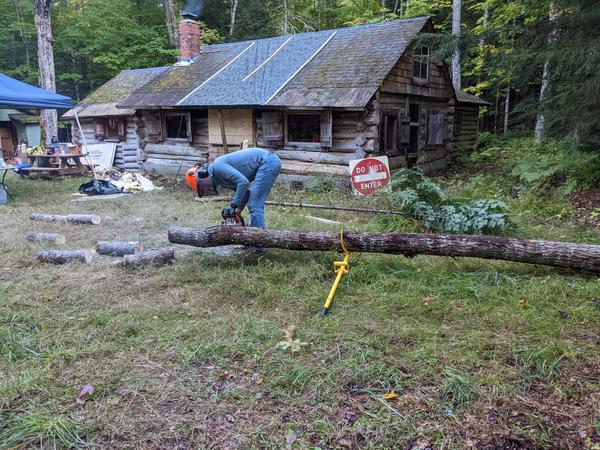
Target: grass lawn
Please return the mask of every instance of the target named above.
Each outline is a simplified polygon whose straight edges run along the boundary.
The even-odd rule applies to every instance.
[[[34,260],[35,247],[23,239],[29,230],[64,232],[68,248],[92,248],[98,240],[141,240],[147,248],[167,245],[167,228],[172,225],[203,227],[218,224],[221,205],[194,202],[192,193],[176,186],[120,199],[80,203],[70,201],[82,179],[45,181],[19,180],[13,175],[9,181],[17,199],[0,210],[0,448],[51,448],[228,449],[281,448],[454,449],[600,449],[600,282],[597,276],[513,263],[463,259],[352,254],[350,273],[339,288],[330,317],[317,316],[334,279],[331,264],[340,255],[273,250],[259,258],[247,256],[222,257],[191,248],[177,247],[178,261],[172,266],[128,270],[110,265],[112,260],[97,256],[92,265],[47,266]],[[600,244],[600,231],[572,224],[568,205],[529,196],[513,199],[500,193],[501,176],[484,175],[472,178],[457,176],[445,181],[446,190],[468,196],[492,196],[505,199],[511,208],[515,235]],[[269,227],[310,230],[337,230],[341,227],[307,219],[306,214],[340,221],[344,230],[418,229],[415,223],[365,215],[267,208]],[[95,227],[30,222],[31,212],[101,214],[103,223]],[[294,192],[279,188],[274,199],[352,203],[340,193]],[[89,383],[96,391],[81,404],[74,401],[81,388]],[[396,398],[383,399],[391,391]]]

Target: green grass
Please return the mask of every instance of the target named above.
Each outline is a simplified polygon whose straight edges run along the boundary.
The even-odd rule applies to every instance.
[[[147,248],[168,245],[166,231],[170,225],[211,226],[218,223],[221,205],[195,203],[190,192],[176,186],[123,199],[78,203],[70,202],[81,180],[26,181],[13,177],[8,181],[17,199],[0,211],[0,404],[0,448],[28,447],[61,448],[286,448],[356,448],[379,449],[427,445],[433,448],[501,448],[517,441],[532,448],[577,448],[580,430],[596,429],[600,420],[598,397],[600,373],[600,282],[596,276],[506,262],[415,256],[351,255],[350,273],[342,282],[328,318],[317,316],[334,279],[331,265],[339,254],[274,250],[261,257],[223,257],[179,246],[176,265],[128,271],[111,265],[111,260],[97,257],[92,265],[40,265],[34,258],[35,247],[23,240],[28,231],[54,230],[67,234],[67,247],[91,249],[98,240],[141,240]],[[512,235],[600,243],[600,232],[577,225],[570,217],[568,205],[558,199],[527,196],[511,199],[502,176],[456,177],[443,181],[447,190],[466,197],[498,197],[508,202],[517,226]],[[308,230],[418,230],[418,223],[364,215],[269,208],[267,220],[273,228]],[[319,182],[309,191],[275,190],[274,199],[365,205]],[[29,222],[31,212],[86,212],[102,215],[103,224],[93,227]],[[74,401],[80,388],[89,383],[97,390],[82,406]],[[314,222],[307,214],[340,221],[340,227]],[[384,401],[383,397],[392,390],[400,397]],[[298,346],[279,345],[283,342],[298,342]],[[384,197],[376,205],[386,207]]]

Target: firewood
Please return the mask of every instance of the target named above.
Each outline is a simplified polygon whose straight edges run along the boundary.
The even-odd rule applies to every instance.
[[[96,225],[101,223],[101,219],[98,215],[84,214],[70,214],[65,216],[61,215],[56,215],[39,213],[35,213],[30,216],[31,220],[38,221],[43,221],[60,222],[76,224],[91,224]]]
[[[455,257],[472,257],[512,261],[533,264],[538,264],[579,270],[600,271],[600,245],[580,244],[488,236],[387,233],[343,232],[343,241],[350,252],[366,252],[412,256],[417,255],[431,255]],[[234,244],[298,250],[341,251],[340,234],[333,232],[305,232],[236,227],[215,227],[211,228],[169,228],[169,239],[170,243],[189,245],[199,247],[210,247]]]
[[[61,245],[66,243],[66,239],[64,235],[53,233],[29,232],[26,237],[27,241],[34,242],[50,242]]]
[[[93,254],[87,250],[49,250],[39,249],[37,252],[37,257],[40,261],[58,264],[65,264],[78,261],[89,265],[93,259]]]
[[[117,264],[126,267],[136,267],[148,265],[156,265],[167,264],[173,262],[175,258],[174,249],[170,248],[156,248],[132,255],[125,255],[121,261]]]
[[[99,255],[114,256],[122,257],[121,256],[136,254],[143,251],[143,245],[138,242],[120,242],[98,241],[96,250]]]

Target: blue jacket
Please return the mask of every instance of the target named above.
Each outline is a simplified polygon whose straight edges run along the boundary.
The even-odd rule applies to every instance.
[[[214,183],[228,189],[235,190],[235,194],[231,202],[238,206],[242,205],[250,184],[255,178],[257,172],[262,163],[266,161],[270,154],[268,151],[258,148],[249,148],[218,157],[209,167],[208,171]]]

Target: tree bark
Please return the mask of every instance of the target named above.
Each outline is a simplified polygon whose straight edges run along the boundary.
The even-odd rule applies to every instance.
[[[540,144],[545,140],[545,121],[544,106],[550,87],[550,62],[546,61],[544,64],[539,99],[539,112],[536,119],[535,130],[535,143]],[[557,30],[552,29],[550,32],[548,38],[548,47],[551,47],[557,36]],[[554,5],[551,5],[549,20],[551,24],[556,21],[557,17],[554,11]]]
[[[174,0],[164,0],[165,22],[168,32],[170,44],[177,48],[179,47],[178,27],[175,19],[175,15]]]
[[[93,254],[87,250],[45,250],[41,249],[37,251],[37,257],[39,261],[57,264],[65,264],[78,261],[89,265],[93,259]]]
[[[399,254],[407,256],[421,255],[431,255],[455,257],[472,257],[512,261],[533,264],[539,264],[579,270],[600,271],[600,246],[596,245],[578,244],[486,236],[444,235],[388,233],[345,232],[342,239],[350,252],[365,252],[391,254]],[[170,228],[168,234],[170,243],[189,245],[199,247],[211,247],[236,244],[236,245],[257,246],[297,250],[340,251],[340,233],[322,232],[304,232],[221,226],[206,229],[186,228]]]
[[[59,234],[55,233],[44,233],[32,232],[27,234],[26,239],[31,242],[52,242],[56,244],[61,244],[61,245],[66,243],[66,239],[64,235]]]
[[[288,34],[289,24],[289,19],[288,2],[287,0],[283,0],[283,27],[282,32],[283,36]]]
[[[37,32],[38,52],[39,78],[39,83],[40,87],[51,92],[56,92],[55,71],[53,49],[53,38],[51,24],[51,0],[35,0],[35,13],[34,20]],[[42,143],[49,144],[53,136],[58,136],[58,119],[56,110],[42,110],[40,120]]]
[[[460,56],[461,57],[459,45],[460,45],[461,25],[461,18],[462,0],[453,0],[452,32],[456,39],[455,43],[456,47],[452,59],[452,79],[455,90],[461,90],[462,88]]]
[[[173,262],[175,258],[174,248],[158,248],[156,249],[152,249],[132,255],[125,255],[122,262],[119,261],[118,265],[122,265],[125,267],[137,267],[151,265],[167,264]]]
[[[127,255],[132,255],[143,251],[143,245],[138,242],[119,242],[99,241],[97,244],[96,250],[99,255],[113,256],[120,257]]]
[[[76,224],[89,224],[96,225],[101,223],[101,217],[96,215],[78,214],[72,214],[65,216],[61,215],[43,214],[39,213],[35,213],[30,216],[30,220],[39,221],[62,222]]]
[[[504,120],[504,129],[503,129],[505,136],[508,132],[509,121],[510,105],[510,101],[511,89],[510,84],[507,88],[505,103]]]
[[[238,0],[231,0],[231,10],[230,21],[229,36],[233,36],[235,29],[236,16],[237,14]]]

